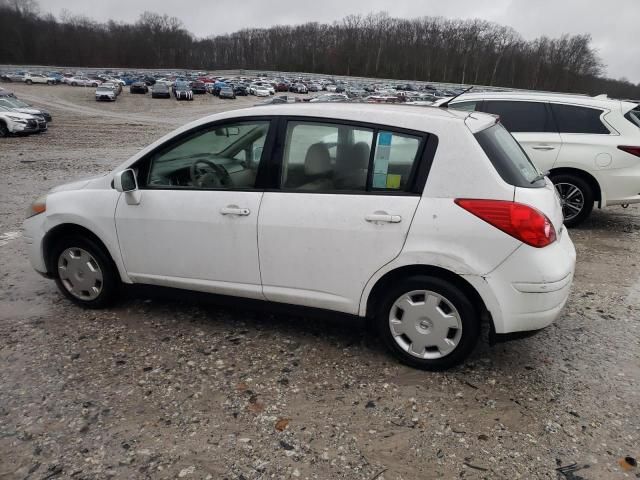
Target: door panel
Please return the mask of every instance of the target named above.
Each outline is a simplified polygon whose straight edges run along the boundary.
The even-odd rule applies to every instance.
[[[264,295],[268,300],[331,309],[357,315],[361,294],[366,283],[377,270],[395,258],[401,251],[420,197],[416,196],[357,194],[327,194],[296,192],[265,192],[260,211],[258,239]]]
[[[560,151],[562,147],[562,141],[559,133],[551,132],[537,132],[533,133],[523,132],[512,132],[513,136],[520,144],[534,164],[540,171],[545,172],[551,170],[554,166],[557,160]]]
[[[120,247],[127,272],[133,281],[228,294],[241,294],[256,298],[262,298],[257,247],[257,219],[263,192],[188,190],[149,190],[140,191],[140,204],[128,205],[123,195],[119,200],[116,211],[116,225]]]

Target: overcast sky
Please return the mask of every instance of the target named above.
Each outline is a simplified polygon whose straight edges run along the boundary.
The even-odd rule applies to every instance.
[[[347,0],[328,0],[295,2],[264,0],[241,0],[237,2],[160,0],[39,0],[42,11],[59,15],[63,9],[101,21],[107,20],[134,21],[143,11],[147,10],[180,18],[190,31],[200,37],[231,32],[248,27],[266,27],[278,24],[292,24],[310,21],[331,22],[353,13],[387,12],[392,16],[408,18],[427,15],[454,18],[480,18],[511,26],[529,40],[541,35],[558,36],[564,33],[590,33],[607,70],[607,75],[614,78],[625,77],[635,83],[640,83],[640,43],[638,39],[638,26],[640,19],[640,0]]]

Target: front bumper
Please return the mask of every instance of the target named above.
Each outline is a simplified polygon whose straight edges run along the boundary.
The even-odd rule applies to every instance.
[[[31,120],[31,119],[24,123],[18,122],[14,122],[10,125],[10,129],[12,133],[35,133],[40,131],[38,123],[35,119]]]
[[[576,255],[574,246],[565,227],[561,228],[558,240],[548,247],[538,249],[523,244],[495,270],[484,276],[464,276],[478,291],[491,315],[495,334],[511,334],[515,332],[529,332],[542,329],[554,322],[560,315],[569,296],[575,269]]]
[[[44,227],[45,214],[40,214],[31,217],[25,220],[23,226],[23,238],[25,242],[30,263],[35,270],[46,277],[48,274],[43,252],[43,242],[45,234]]]

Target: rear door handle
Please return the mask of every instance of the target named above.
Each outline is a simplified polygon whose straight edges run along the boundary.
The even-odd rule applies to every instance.
[[[377,223],[400,223],[402,219],[401,215],[397,215],[381,214],[376,213],[365,216],[365,220],[368,222]]]
[[[546,151],[554,150],[556,147],[548,145],[539,145],[531,147],[535,150]]]
[[[223,215],[227,215],[246,216],[250,215],[250,210],[246,208],[241,208],[234,205],[230,205],[228,206],[220,209],[220,213]]]

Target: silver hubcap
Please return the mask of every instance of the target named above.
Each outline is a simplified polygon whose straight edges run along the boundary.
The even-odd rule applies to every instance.
[[[583,210],[585,202],[583,192],[575,185],[568,183],[557,183],[555,187],[560,197],[563,213],[565,220],[570,220],[574,218]]]
[[[462,336],[462,324],[460,316],[456,309],[446,298],[439,294],[428,290],[416,290],[404,294],[393,303],[389,315],[389,326],[394,339],[399,347],[413,356],[423,359],[436,359],[444,357],[451,353],[458,345]]]
[[[91,254],[85,250],[77,247],[72,247],[63,251],[59,257],[58,262],[58,271],[60,279],[67,291],[77,298],[83,300],[93,300],[98,297],[102,290],[103,282],[103,277],[102,272],[97,262]]]

